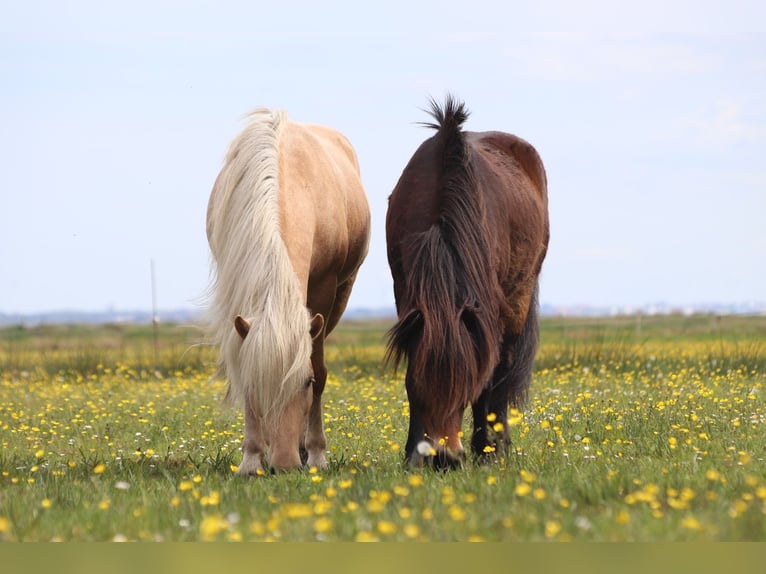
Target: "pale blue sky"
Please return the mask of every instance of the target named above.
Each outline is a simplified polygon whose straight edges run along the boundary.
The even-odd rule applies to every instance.
[[[210,272],[204,220],[208,195],[227,147],[249,110],[264,105],[287,109],[293,120],[327,124],[345,133],[356,149],[373,214],[373,242],[350,303],[351,308],[391,306],[394,300],[385,253],[384,221],[387,197],[412,153],[429,132],[419,126],[428,97],[453,92],[473,111],[466,128],[507,130],[530,141],[542,156],[548,172],[552,238],[541,282],[541,302],[556,305],[638,305],[660,301],[681,305],[706,302],[737,303],[766,300],[766,4],[761,1],[535,2],[378,2],[146,2],[0,1],[0,312],[17,313],[52,310],[148,309],[151,305],[150,260],[155,260],[160,308],[192,307],[205,290]]]

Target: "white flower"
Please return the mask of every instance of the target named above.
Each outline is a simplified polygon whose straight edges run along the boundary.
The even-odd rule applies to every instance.
[[[123,481],[119,481],[114,484],[116,489],[121,490],[127,490],[130,488],[130,484],[127,482]]]
[[[419,455],[427,457],[427,456],[431,456],[432,452],[432,448],[430,444],[426,441],[422,441],[417,444],[416,449]]]

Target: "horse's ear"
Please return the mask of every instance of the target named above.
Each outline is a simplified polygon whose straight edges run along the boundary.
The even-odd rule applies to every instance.
[[[251,325],[246,319],[239,315],[234,319],[234,325],[237,332],[243,340],[244,340],[247,335],[250,331]]]
[[[317,338],[322,331],[324,326],[325,321],[323,315],[317,313],[311,318],[310,325],[310,335],[313,340]]]

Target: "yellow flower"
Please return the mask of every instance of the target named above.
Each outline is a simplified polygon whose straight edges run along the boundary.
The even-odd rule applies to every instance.
[[[486,481],[488,485],[493,485],[497,483],[497,477],[491,475],[487,477]]]
[[[531,490],[531,487],[526,483],[521,483],[516,486],[515,491],[516,495],[521,497],[525,496],[529,494]]]
[[[423,476],[418,474],[413,474],[408,477],[408,482],[410,486],[415,488],[418,487],[422,486],[424,482]]]
[[[380,533],[386,535],[396,533],[397,529],[396,525],[390,521],[383,520],[383,521],[378,522],[377,528]]]
[[[361,531],[356,534],[355,541],[358,542],[375,542],[378,540],[371,532],[365,531]]]
[[[99,475],[105,471],[106,467],[107,466],[103,463],[98,463],[93,469],[93,473],[97,475]]]
[[[181,492],[185,492],[190,490],[194,487],[191,481],[185,480],[186,481],[182,481],[179,485],[179,489]]]
[[[10,520],[4,516],[0,516],[0,534],[4,534],[10,531],[11,525]]]
[[[351,487],[352,485],[352,480],[348,479],[343,479],[345,480],[340,480],[338,484],[339,488],[343,489],[347,489]]]
[[[203,541],[210,541],[215,540],[219,533],[228,529],[229,524],[224,518],[217,514],[215,515],[207,516],[203,518],[200,524],[200,534]]]
[[[106,510],[110,507],[111,503],[111,499],[105,499],[101,501],[100,501],[97,507],[101,510]]]
[[[694,516],[688,515],[690,516],[685,517],[681,523],[681,526],[689,530],[702,530],[702,525]]]
[[[615,520],[619,525],[627,525],[630,520],[630,515],[627,511],[623,510],[622,510],[617,513]]]
[[[44,450],[40,449],[36,451],[35,455],[37,459],[39,459],[43,458],[44,454]]]
[[[418,537],[420,533],[420,530],[418,526],[414,524],[406,524],[403,528],[404,535],[409,538],[413,539]]]
[[[537,500],[544,500],[546,497],[546,493],[544,489],[540,488],[537,488],[532,491],[533,497]]]
[[[545,525],[545,534],[546,538],[552,538],[556,536],[561,530],[561,524],[556,521],[547,521]]]
[[[448,513],[452,520],[457,522],[464,521],[466,517],[465,511],[461,508],[455,505],[449,506]]]
[[[52,507],[53,503],[54,502],[50,499],[46,498],[41,501],[41,506],[43,509],[47,509]]]
[[[283,512],[286,517],[292,519],[309,517],[312,516],[312,511],[311,507],[307,504],[299,503],[293,503],[289,504],[285,504],[283,507]]]
[[[519,473],[521,477],[525,482],[530,483],[534,482],[537,478],[535,474],[524,469],[521,469]]]
[[[322,517],[317,519],[314,523],[314,530],[318,533],[324,533],[328,532],[332,529],[333,525],[332,520],[326,517]]]

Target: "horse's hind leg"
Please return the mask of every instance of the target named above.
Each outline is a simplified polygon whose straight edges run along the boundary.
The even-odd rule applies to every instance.
[[[533,365],[539,339],[537,297],[533,297],[521,335],[507,337],[503,344],[501,359],[488,386],[472,406],[474,425],[474,431],[471,443],[473,452],[478,458],[496,453],[504,455],[510,446],[510,436],[508,430],[508,409],[509,403],[514,407],[521,407],[525,399],[531,380]]]

